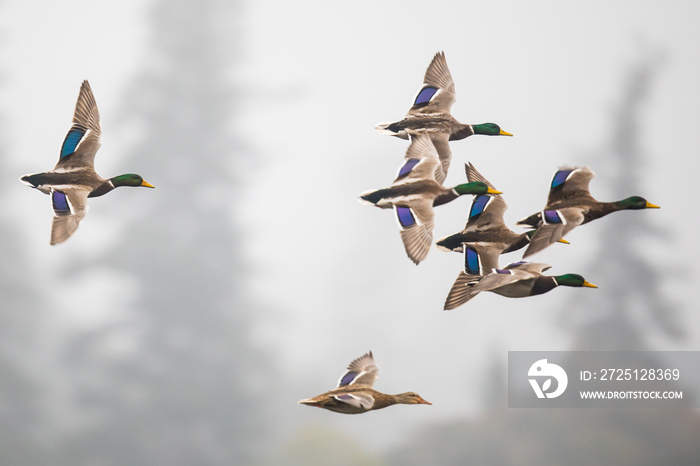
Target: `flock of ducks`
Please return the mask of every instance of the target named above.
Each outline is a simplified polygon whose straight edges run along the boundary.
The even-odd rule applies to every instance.
[[[556,242],[566,242],[563,237],[575,227],[618,210],[652,208],[658,207],[637,196],[616,202],[599,202],[591,196],[588,186],[595,173],[587,167],[562,168],[554,174],[545,208],[517,223],[529,229],[522,233],[515,233],[504,224],[503,215],[507,207],[499,191],[470,163],[465,164],[467,183],[450,188],[443,187],[452,158],[449,141],[462,139],[472,135],[513,136],[494,123],[464,124],[457,121],[449,112],[455,100],[455,86],[443,52],[438,52],[425,73],[424,82],[406,116],[401,121],[380,123],[375,127],[379,132],[410,140],[405,158],[393,183],[387,188],[365,192],[360,195],[360,201],[386,209],[393,208],[407,256],[417,265],[426,258],[433,242],[434,215],[433,208],[451,201],[462,195],[474,195],[466,225],[461,232],[439,239],[437,245],[439,249],[463,253],[464,265],[446,298],[444,309],[449,310],[462,305],[482,291],[489,291],[509,297],[525,297],[545,293],[558,286],[596,287],[577,274],[546,276],[542,274],[550,265],[520,261],[499,268],[499,255],[525,248],[523,259]]]
[[[411,141],[394,182],[388,188],[366,191],[360,195],[360,201],[384,209],[393,209],[408,259],[418,264],[426,258],[433,243],[434,208],[465,195],[474,195],[465,228],[458,233],[439,239],[436,243],[439,249],[463,253],[464,264],[444,303],[444,310],[456,309],[481,292],[488,291],[507,297],[527,297],[545,293],[559,286],[598,288],[578,274],[550,276],[542,274],[552,266],[542,263],[532,263],[521,260],[499,268],[499,255],[526,248],[522,258],[530,256],[557,242],[568,243],[563,237],[576,227],[616,211],[630,209],[659,208],[637,195],[617,202],[600,202],[591,196],[588,186],[595,173],[588,167],[569,167],[558,170],[552,180],[546,205],[542,210],[518,222],[528,230],[522,233],[513,232],[504,224],[503,216],[507,206],[499,191],[470,163],[465,164],[467,182],[450,188],[443,186],[452,158],[449,141],[460,140],[472,135],[513,136],[494,123],[464,124],[457,121],[449,112],[455,100],[455,86],[443,52],[438,52],[426,70],[423,84],[406,116],[401,121],[380,123],[375,128],[380,132]],[[351,362],[335,389],[298,403],[348,414],[356,414],[396,404],[431,404],[412,392],[395,395],[382,394],[372,388],[378,373],[373,356],[370,352]]]
[[[503,215],[507,207],[499,191],[470,163],[465,164],[467,182],[450,188],[443,186],[452,158],[449,142],[473,135],[513,136],[494,123],[462,124],[449,112],[455,100],[455,87],[443,51],[435,55],[426,72],[423,84],[406,116],[401,121],[381,123],[375,128],[380,132],[411,141],[395,181],[389,187],[362,193],[359,200],[383,209],[393,209],[407,256],[417,265],[426,258],[433,242],[434,208],[465,195],[474,196],[464,230],[436,241],[439,249],[463,253],[464,265],[446,298],[444,309],[449,310],[462,305],[481,292],[488,291],[508,297],[525,297],[545,293],[559,286],[597,288],[578,274],[547,276],[542,273],[551,267],[547,264],[519,261],[499,268],[499,255],[525,248],[523,259],[556,242],[567,242],[562,238],[576,227],[619,210],[659,208],[636,195],[616,202],[599,202],[591,196],[588,186],[595,174],[587,167],[562,168],[554,174],[545,208],[517,223],[529,229],[522,233],[514,233],[504,224]],[[154,187],[138,175],[130,173],[103,180],[94,170],[94,158],[99,147],[101,134],[98,109],[89,82],[83,81],[76,105],[72,124],[61,146],[58,162],[52,171],[22,176],[21,181],[50,196],[54,214],[50,245],[65,242],[75,231],[88,210],[87,199],[103,195],[120,186]],[[350,363],[335,389],[298,403],[347,414],[356,414],[397,404],[431,404],[412,391],[391,396],[372,389],[378,373],[372,352],[368,352]]]

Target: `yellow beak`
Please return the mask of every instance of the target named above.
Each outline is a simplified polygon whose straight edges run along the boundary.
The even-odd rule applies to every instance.
[[[154,188],[154,186],[144,180],[144,182],[143,180],[141,186],[152,188]]]
[[[500,130],[499,135],[508,136],[513,136],[512,134],[503,130]]]
[[[648,202],[647,202],[645,207],[648,208],[660,208],[660,206],[655,205]]]
[[[589,282],[584,280],[583,287],[598,288],[598,286]]]

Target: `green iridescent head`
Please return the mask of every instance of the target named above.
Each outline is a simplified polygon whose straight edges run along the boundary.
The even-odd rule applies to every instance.
[[[461,184],[454,187],[454,190],[460,195],[472,195],[495,194],[502,194],[502,192],[493,189],[489,187],[486,183],[480,182],[470,182],[472,183]]]
[[[642,197],[638,196],[633,196],[617,202],[624,209],[629,209],[636,210],[648,208],[661,208],[658,206],[650,203]]]
[[[141,186],[145,187],[154,188],[154,186],[145,181],[140,175],[134,174],[126,174],[118,176],[111,178],[112,183],[115,187],[126,186],[136,187]]]
[[[502,136],[512,136],[512,134],[505,131],[500,128],[500,126],[494,123],[484,123],[482,124],[472,125],[472,128],[475,134],[495,136],[501,135]]]
[[[582,287],[597,288],[597,286],[585,280],[581,275],[575,274],[565,274],[554,277],[559,286]]]

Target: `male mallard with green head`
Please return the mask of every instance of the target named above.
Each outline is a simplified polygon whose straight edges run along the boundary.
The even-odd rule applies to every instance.
[[[21,181],[51,196],[54,215],[50,244],[54,245],[65,241],[74,233],[87,211],[87,198],[100,196],[120,186],[140,186],[154,188],[140,176],[135,174],[126,174],[107,179],[102,178],[94,171],[94,157],[100,146],[101,131],[97,106],[87,79],[82,84],[76,105],[72,125],[65,138],[61,148],[58,162],[52,171],[22,176]]]
[[[408,257],[416,264],[420,263],[428,254],[433,239],[434,215],[433,207],[444,204],[466,194],[500,194],[483,182],[477,182],[461,184],[452,188],[446,188],[436,181],[435,174],[440,164],[436,150],[429,136],[425,132],[411,134],[411,143],[407,151],[405,163],[400,169],[397,177],[390,187],[361,193],[360,201],[382,208],[394,208],[402,239]]]
[[[322,408],[339,413],[350,414],[357,414],[380,409],[396,404],[432,404],[422,399],[417,393],[409,392],[393,395],[382,393],[372,388],[378,374],[378,369],[374,361],[372,351],[354,360],[349,364],[345,373],[341,376],[335,389],[309,399],[302,399],[297,403]]]
[[[488,269],[488,264],[477,264],[484,256],[483,251],[479,251],[477,244],[468,244],[466,254],[466,271],[461,271],[449,292],[444,305],[444,310],[452,310],[467,302],[482,291],[489,291],[504,296],[513,298],[533,296],[546,293],[559,286],[598,288],[597,286],[585,280],[580,274],[567,274],[555,276],[546,276],[541,273],[552,267],[541,263],[531,263],[522,261],[510,264],[503,269],[493,268]],[[495,252],[491,251],[492,258]]]
[[[455,101],[455,85],[447,64],[444,52],[439,52],[434,57],[426,71],[423,84],[405,118],[399,121],[379,123],[376,127],[377,131],[408,140],[408,131],[424,131],[429,134],[437,150],[442,165],[443,173],[447,173],[452,156],[448,141],[462,139],[475,134],[498,136],[512,136],[512,134],[502,130],[496,123],[468,124],[459,123],[450,113],[451,106]]]
[[[527,257],[543,249],[562,238],[569,232],[578,226],[620,210],[636,210],[659,207],[638,196],[634,196],[615,202],[600,202],[593,198],[589,190],[589,184],[596,174],[589,167],[573,167],[558,169],[552,180],[546,205],[543,210],[520,221],[516,224],[536,228],[537,230],[523,256]]]

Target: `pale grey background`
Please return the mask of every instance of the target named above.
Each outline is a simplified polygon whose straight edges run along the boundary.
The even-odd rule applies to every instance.
[[[0,1],[0,99],[4,257],[2,361],[6,372],[4,429],[15,446],[1,449],[16,464],[208,464],[261,462],[287,464],[329,461],[371,464],[408,464],[421,459],[408,448],[442,429],[458,433],[461,425],[498,424],[508,413],[502,407],[507,350],[597,349],[615,344],[659,350],[698,350],[700,319],[697,309],[697,124],[700,110],[697,5],[689,1],[645,3],[626,1],[553,2],[334,2],[218,1],[25,2],[5,0]],[[560,289],[529,300],[510,300],[486,293],[449,314],[440,309],[461,264],[461,256],[434,250],[418,268],[406,259],[392,214],[358,204],[359,192],[391,183],[408,144],[374,132],[376,122],[400,118],[406,112],[434,53],[444,49],[458,91],[452,114],[465,123],[496,121],[514,138],[475,137],[453,143],[454,160],[446,185],[463,182],[461,164],[469,159],[505,195],[509,225],[542,207],[553,172],[563,164],[587,164],[598,174],[590,186],[597,199],[612,200],[639,193],[662,209],[620,213],[573,231],[570,246],[555,245],[532,259],[553,264],[552,274],[577,272],[601,289]],[[122,189],[90,202],[91,210],[73,238],[56,248],[48,245],[51,212],[48,198],[19,184],[19,176],[53,167],[82,79],[89,79],[102,115],[103,142],[95,167],[104,176],[136,171],[157,187],[153,190]],[[397,407],[352,418],[296,405],[297,400],[331,389],[348,362],[371,348],[381,369],[376,388],[389,393],[414,390],[434,406]],[[509,462],[506,445],[522,450],[520,429],[474,428],[469,435],[441,438],[456,449],[474,437],[473,462]],[[436,212],[436,239],[463,227],[469,201],[461,198]],[[612,442],[618,464],[635,459],[629,444]],[[651,422],[667,433],[682,422],[657,416]],[[444,463],[463,456],[439,448]],[[631,244],[623,264],[613,253]],[[519,457],[541,465],[545,460],[534,454]],[[547,436],[532,434],[530,451]]]

